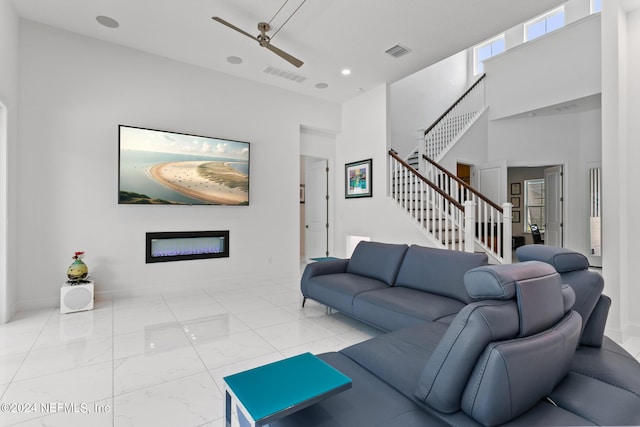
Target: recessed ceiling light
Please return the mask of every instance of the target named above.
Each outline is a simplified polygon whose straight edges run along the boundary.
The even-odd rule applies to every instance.
[[[328,85],[327,83],[317,83],[315,86],[316,88],[321,89],[325,89],[329,86]]]
[[[106,27],[111,28],[118,28],[120,24],[114,19],[110,17],[101,15],[96,17],[97,22]]]
[[[341,73],[342,75],[347,76],[351,74],[351,70],[347,68],[346,68],[341,71]]]
[[[243,63],[243,59],[239,57],[235,56],[231,56],[227,57],[227,62],[231,63],[232,64],[239,64]]]

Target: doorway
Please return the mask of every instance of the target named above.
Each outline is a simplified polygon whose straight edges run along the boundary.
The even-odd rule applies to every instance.
[[[330,256],[330,200],[330,189],[329,160],[325,159],[303,156],[301,166],[304,171],[303,176],[303,182],[301,186],[301,259],[305,262],[315,258],[324,258]]]
[[[471,170],[472,166],[470,164],[458,163],[456,165],[456,176],[462,180],[462,181],[471,186]]]
[[[532,167],[509,167],[507,171],[509,186],[509,196],[508,201],[513,205],[512,212],[513,216],[512,227],[513,236],[522,236],[526,244],[542,243],[548,245],[562,247],[564,242],[563,171],[563,165],[545,165]],[[532,227],[540,230],[540,234],[535,241],[532,231]]]

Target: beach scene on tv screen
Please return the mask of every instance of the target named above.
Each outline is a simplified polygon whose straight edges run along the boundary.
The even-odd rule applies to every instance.
[[[178,204],[249,205],[249,143],[124,126],[120,126],[120,157],[119,204]]]

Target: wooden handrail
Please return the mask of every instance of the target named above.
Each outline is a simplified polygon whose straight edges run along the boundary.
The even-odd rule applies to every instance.
[[[503,212],[502,207],[498,205],[476,190],[458,177],[453,174],[425,155],[423,153],[423,158],[426,160],[459,184],[465,189],[476,195],[477,197],[501,213]]]
[[[463,212],[465,211],[464,205],[460,203],[437,186],[431,182],[406,162],[398,156],[396,152],[393,149],[389,150],[389,155],[399,162],[403,166],[408,169],[415,175],[447,200],[457,208]]]
[[[483,74],[464,94],[459,97],[457,101],[456,101],[428,128],[425,130],[424,135],[431,131],[439,122],[443,120],[445,116],[455,108],[481,81],[485,78],[486,74]]]

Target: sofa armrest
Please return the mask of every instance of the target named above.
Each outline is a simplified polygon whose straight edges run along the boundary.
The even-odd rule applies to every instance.
[[[306,297],[306,285],[308,281],[314,277],[322,275],[336,274],[345,273],[350,259],[338,259],[336,260],[325,261],[308,264],[305,269],[301,279],[301,288],[302,292]]]
[[[603,342],[604,332],[609,310],[611,303],[611,299],[605,295],[601,295],[595,306],[584,328],[581,339],[580,344],[585,346],[596,347],[601,347]]]
[[[348,265],[349,259],[339,259],[335,260],[326,261],[311,263],[306,266],[303,274],[303,278],[309,278],[320,275],[332,274],[345,273]]]

